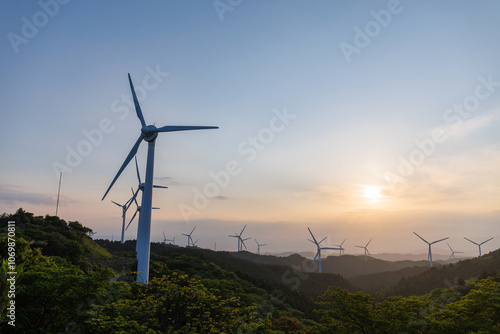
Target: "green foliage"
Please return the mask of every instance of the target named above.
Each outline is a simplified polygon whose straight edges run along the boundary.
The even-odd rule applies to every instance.
[[[148,286],[136,285],[137,293],[104,305],[96,306],[92,312],[92,318],[88,323],[90,330],[95,333],[106,333],[113,331],[156,333],[234,333],[246,319],[251,319],[251,307],[246,310],[240,308],[239,300],[235,297],[228,299],[220,297],[217,290],[208,289],[197,280],[184,275],[173,274],[159,278],[153,278]]]

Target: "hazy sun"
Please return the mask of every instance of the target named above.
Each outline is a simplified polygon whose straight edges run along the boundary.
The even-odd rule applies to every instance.
[[[383,197],[382,193],[381,195],[382,187],[378,186],[365,186],[363,190],[363,197],[364,197],[370,200],[376,200],[381,198]]]

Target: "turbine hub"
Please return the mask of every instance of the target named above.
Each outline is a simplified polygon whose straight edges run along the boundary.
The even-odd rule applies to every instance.
[[[158,136],[157,127],[154,125],[150,125],[142,127],[141,131],[144,135],[145,136],[144,140],[148,142],[150,142],[154,141],[157,137]]]

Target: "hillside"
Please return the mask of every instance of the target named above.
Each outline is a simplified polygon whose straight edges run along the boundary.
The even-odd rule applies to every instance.
[[[466,280],[480,276],[485,277],[489,275],[496,275],[500,274],[500,249],[494,251],[479,257],[460,261],[454,264],[450,264],[438,267],[430,268],[423,272],[413,276],[402,278],[398,282],[388,289],[388,295],[395,295],[410,296],[413,295],[422,295],[429,292],[434,289],[450,287],[454,285],[461,284]]]

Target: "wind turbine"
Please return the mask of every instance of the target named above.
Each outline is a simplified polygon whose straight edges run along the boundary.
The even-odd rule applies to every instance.
[[[137,258],[138,262],[137,275],[137,281],[147,284],[149,280],[150,245],[151,231],[151,215],[153,190],[154,156],[155,142],[159,133],[164,132],[210,129],[216,129],[219,127],[211,126],[165,126],[158,128],[154,125],[146,125],[135,91],[130,75],[128,74],[129,81],[137,116],[141,123],[141,133],[109,187],[103,196],[102,201],[104,199],[116,181],[130,161],[136,154],[140,145],[143,140],[148,142],[148,149],[144,189],[141,202],[143,209],[139,217],[137,237]]]
[[[426,243],[427,243],[429,248],[428,249],[428,258],[430,262],[430,267],[433,267],[432,258],[431,245],[445,240],[449,239],[449,237],[444,238],[430,243],[428,242],[416,233],[414,231],[413,233]]]
[[[308,228],[308,229],[313,239],[313,240],[308,239],[308,241],[312,242],[313,243],[317,246],[317,252],[310,266],[311,269],[312,267],[312,266],[316,260],[317,259],[318,259],[319,267],[319,273],[323,272],[322,271],[321,262],[321,250],[328,250],[326,249],[334,250],[338,250],[342,248],[322,247],[320,245],[326,238],[326,237],[322,239],[322,240],[318,242],[315,238],[311,231],[309,227]]]
[[[465,252],[456,251],[455,252],[447,242],[447,244],[448,246],[452,252],[452,253],[449,258],[453,258],[453,265],[455,262],[455,254],[458,253],[463,253]]]
[[[483,243],[479,243],[479,244],[469,239],[464,237],[464,239],[465,239],[474,244],[478,246],[479,248],[479,257],[483,256],[482,255],[481,250],[481,245],[482,245],[489,241],[493,239],[494,237],[491,238],[487,240],[482,242]]]
[[[344,240],[340,245],[334,244],[334,245],[339,247],[340,248],[339,251],[339,256],[341,256],[343,252],[344,256],[345,254],[345,250],[342,246],[346,240],[345,238]]]
[[[245,241],[251,239],[251,238],[242,239],[241,237],[243,232],[245,229],[247,225],[246,224],[242,230],[239,235],[235,233],[234,235],[229,235],[229,237],[234,237],[238,239],[238,244],[237,251],[239,252],[243,250],[243,246],[244,246],[246,250],[247,248],[244,242]]]
[[[167,242],[167,241],[171,242],[175,242],[175,237],[172,238],[174,239],[167,239],[165,235],[164,231],[161,232],[163,232],[164,240],[164,244],[168,243]]]
[[[110,201],[113,203],[122,208],[122,224],[121,241],[122,245],[124,242],[125,224],[126,216],[126,212],[132,203],[133,199],[134,198],[130,198],[126,203],[122,205],[117,203],[118,202]]]
[[[364,259],[366,263],[367,261],[367,254],[371,256],[371,255],[368,250],[368,248],[367,248],[369,244],[372,240],[371,238],[368,243],[364,246],[356,246],[356,247],[365,249],[364,250]]]
[[[254,239],[257,244],[258,248],[258,255],[260,255],[260,247],[263,246],[267,246],[267,244],[259,244],[257,240],[255,239]]]
[[[197,244],[197,243],[199,240],[198,238],[196,241],[192,243],[192,247],[198,247]]]
[[[187,247],[192,246],[194,246],[194,244],[191,236],[196,227],[196,225],[189,234],[181,234],[187,237],[188,238],[188,242]]]

